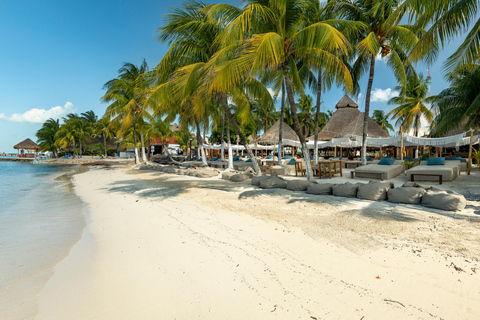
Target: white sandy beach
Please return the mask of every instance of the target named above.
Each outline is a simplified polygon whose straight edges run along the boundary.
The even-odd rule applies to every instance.
[[[201,179],[163,173],[99,168],[74,176],[75,191],[88,205],[87,225],[82,238],[73,248],[69,256],[57,265],[55,273],[40,295],[38,319],[342,319],[480,319],[480,203],[471,201],[464,212],[454,213],[414,206],[375,202],[329,196],[316,196],[285,190],[261,190],[246,183],[238,184],[218,179]],[[465,188],[477,185],[479,176],[462,176],[444,187],[452,187],[463,181]]]

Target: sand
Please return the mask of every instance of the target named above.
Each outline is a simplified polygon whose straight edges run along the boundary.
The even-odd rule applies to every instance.
[[[69,256],[57,265],[55,273],[40,295],[38,319],[348,319],[480,319],[480,204],[477,197],[470,197],[466,211],[455,213],[414,206],[314,195],[284,190],[261,190],[244,183],[235,183],[218,179],[203,179],[152,172],[97,168],[74,176],[75,192],[88,204],[87,225],[82,238],[73,248]],[[457,179],[459,183],[444,184],[444,188],[456,188],[468,194],[470,186],[478,186],[480,175],[463,176]]]

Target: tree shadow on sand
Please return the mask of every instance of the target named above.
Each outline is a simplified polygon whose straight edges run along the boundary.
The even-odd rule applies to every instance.
[[[179,180],[165,175],[155,179],[148,180],[136,179],[116,181],[112,183],[106,188],[104,190],[115,193],[134,194],[141,197],[158,198],[163,199],[175,197],[193,188],[232,192],[232,186],[226,181],[221,181],[215,180],[209,181],[205,179],[191,180]]]

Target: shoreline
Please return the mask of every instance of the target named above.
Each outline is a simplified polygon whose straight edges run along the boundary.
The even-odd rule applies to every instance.
[[[91,319],[172,318],[304,318],[383,319],[387,312],[392,319],[449,318],[475,319],[480,316],[480,299],[477,290],[480,285],[480,264],[478,260],[480,233],[475,222],[468,221],[470,215],[460,214],[456,217],[421,207],[392,205],[325,196],[319,197],[283,190],[260,190],[246,184],[237,184],[218,179],[202,179],[136,170],[94,168],[86,173],[74,175],[74,191],[88,206],[87,224],[82,236],[66,258],[57,265],[55,273],[41,293],[39,319]]]

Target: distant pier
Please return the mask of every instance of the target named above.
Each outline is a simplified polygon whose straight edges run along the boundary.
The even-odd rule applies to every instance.
[[[32,158],[27,158],[19,157],[21,158],[14,157],[8,158],[10,157],[4,157],[6,158],[0,157],[0,161],[13,161],[26,162],[30,162],[36,159]]]

